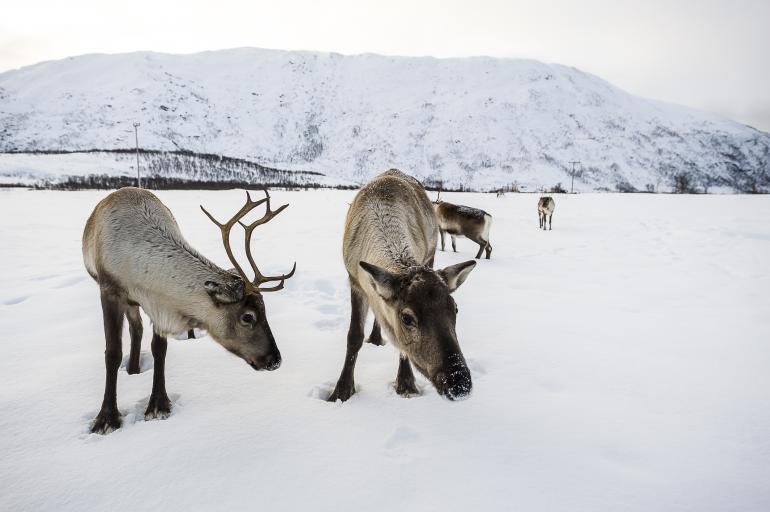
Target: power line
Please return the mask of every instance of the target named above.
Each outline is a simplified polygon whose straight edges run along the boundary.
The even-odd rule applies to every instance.
[[[569,163],[573,164],[572,165],[571,180],[571,188],[570,193],[574,193],[574,177],[576,173],[575,170],[575,166],[576,164],[580,164],[580,161],[570,161]]]
[[[140,172],[139,161],[139,157],[138,134],[138,128],[140,125],[140,123],[136,122],[133,125],[135,129],[136,151],[137,178],[137,187],[142,188]]]

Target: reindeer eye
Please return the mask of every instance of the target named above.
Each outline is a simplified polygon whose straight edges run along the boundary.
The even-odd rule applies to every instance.
[[[405,313],[404,312],[401,316],[401,318],[402,322],[405,326],[410,327],[414,325],[414,317],[409,314]]]
[[[255,316],[251,313],[244,313],[241,318],[241,322],[245,325],[253,325],[256,321],[256,320]]]

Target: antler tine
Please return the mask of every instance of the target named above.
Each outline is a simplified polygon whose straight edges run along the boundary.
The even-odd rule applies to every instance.
[[[251,238],[255,228],[270,221],[288,206],[288,204],[283,205],[276,210],[271,209],[269,192],[265,187],[264,191],[266,196],[262,201],[266,201],[266,214],[261,218],[248,225],[245,224],[239,220],[239,224],[245,229],[245,240],[246,254],[255,276],[252,286],[255,291],[266,292],[277,291],[283,288],[285,280],[293,276],[296,269],[296,261],[291,271],[287,274],[276,276],[266,276],[261,273],[253,257],[251,249]],[[281,281],[278,285],[271,287],[259,287],[260,284],[273,281]]]
[[[225,223],[219,223],[201,204],[200,208],[216,226],[220,228],[224,247],[229,259],[234,266],[236,270],[246,283],[250,283],[250,280],[241,267],[234,256],[230,245],[229,238],[230,232],[232,228],[236,223],[240,223],[240,219],[242,218],[252,210],[267,201],[270,197],[253,202],[247,190],[247,200],[245,205],[229,220]]]
[[[279,284],[272,287],[257,287],[256,289],[261,292],[267,292],[278,291],[284,288],[284,284],[285,280],[293,276],[295,272],[296,268],[296,262],[294,262],[292,270],[287,274],[280,276],[270,277],[264,278],[263,282],[269,282],[277,280],[281,280]]]

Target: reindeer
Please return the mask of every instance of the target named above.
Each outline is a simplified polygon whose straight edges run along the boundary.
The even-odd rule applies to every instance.
[[[440,191],[438,191],[437,198],[433,203],[435,212],[438,219],[441,242],[441,250],[445,251],[445,232],[450,234],[453,252],[456,252],[456,236],[463,236],[479,244],[479,250],[475,258],[479,259],[484,251],[486,255],[486,259],[490,259],[492,247],[489,241],[489,233],[492,222],[492,216],[485,211],[471,207],[451,204],[440,200]]]
[[[552,216],[555,209],[555,202],[552,197],[548,196],[544,196],[539,199],[537,208],[539,218],[540,226],[544,231],[546,228],[546,216],[548,219],[549,229],[552,229]]]
[[[281,365],[281,356],[267,320],[262,293],[281,290],[296,269],[296,263],[289,274],[277,276],[262,276],[253,258],[250,242],[254,228],[269,221],[289,205],[284,205],[274,211],[270,208],[270,197],[266,189],[264,199],[253,201],[248,193],[246,203],[227,223],[219,223],[202,207],[203,212],[219,227],[226,252],[235,268],[227,272],[200,254],[185,241],[173,216],[166,206],[151,192],[136,188],[123,188],[109,195],[98,204],[86,223],[82,243],[85,268],[99,285],[106,342],[105,358],[106,382],[102,406],[91,428],[91,432],[105,434],[121,427],[121,420],[116,401],[116,380],[122,357],[122,332],[124,316],[128,319],[132,347],[127,373],[138,373],[142,333],[139,306],[147,313],[153,324],[152,351],[154,362],[153,386],[144,419],[165,418],[171,413],[171,403],[166,393],[164,368],[168,336],[195,328],[205,329],[214,340],[258,370],[275,370]],[[251,281],[233,256],[229,241],[230,231],[237,222],[245,229],[246,256],[256,276]],[[243,217],[265,202],[267,211],[262,218],[248,225],[242,223]],[[261,286],[266,283],[278,282],[272,286]]]
[[[400,353],[395,392],[402,396],[419,395],[411,364],[432,383],[440,394],[452,400],[468,395],[472,387],[471,376],[460,348],[455,331],[457,305],[450,295],[464,282],[476,263],[472,260],[437,270],[432,269],[438,232],[438,223],[424,188],[417,180],[395,169],[391,169],[375,178],[358,192],[347,214],[343,244],[343,257],[351,288],[351,317],[344,365],[335,388],[328,398],[330,402],[348,400],[354,393],[354,366],[364,338],[364,325],[369,307],[374,311],[375,321],[372,335],[379,337],[381,327]]]

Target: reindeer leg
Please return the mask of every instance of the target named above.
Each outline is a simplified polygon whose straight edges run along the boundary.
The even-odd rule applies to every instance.
[[[136,374],[140,373],[140,358],[141,344],[143,333],[143,329],[142,322],[138,306],[129,306],[126,311],[126,316],[128,320],[131,341],[130,354],[127,369],[127,374]]]
[[[396,390],[397,394],[407,397],[420,394],[419,390],[416,385],[414,375],[408,358],[401,354],[399,358],[399,364],[396,381]]]
[[[479,237],[469,237],[470,241],[471,240],[479,245],[479,249],[475,257],[476,259],[480,259],[481,256],[487,245],[487,241],[478,236]]]
[[[106,286],[101,286],[101,297],[106,345],[105,354],[105,362],[106,374],[105,389],[102,406],[91,428],[92,433],[106,434],[121,427],[121,420],[116,400],[116,388],[118,371],[122,357],[122,335],[123,321],[126,307],[125,300],[113,288]]]
[[[441,251],[444,251],[445,249],[445,231],[442,229],[440,229],[440,235],[441,247]]]
[[[550,214],[549,217],[549,230],[552,230],[552,214]]]
[[[479,244],[479,249],[475,257],[475,259],[480,259],[481,256],[486,246],[486,244],[483,240],[479,240],[477,243]]]
[[[375,319],[371,333],[369,337],[366,341],[374,345],[380,346],[385,345],[381,335],[381,329],[375,317]]]
[[[364,325],[368,309],[368,305],[364,296],[351,287],[351,318],[347,341],[347,348],[344,365],[335,388],[326,401],[333,402],[338,400],[345,401],[349,399],[355,392],[354,381],[354,370],[358,353],[363,343],[364,333]]]
[[[154,332],[151,345],[154,362],[153,382],[151,395],[149,401],[145,414],[145,420],[156,419],[154,418],[163,419],[167,418],[171,410],[171,403],[167,395],[165,385],[165,358],[167,350],[167,339]]]
[[[485,249],[486,255],[486,259],[490,259],[492,248],[491,244],[488,241]]]
[[[453,252],[457,252],[456,247],[456,236],[453,234],[451,234],[451,240],[452,244]]]

